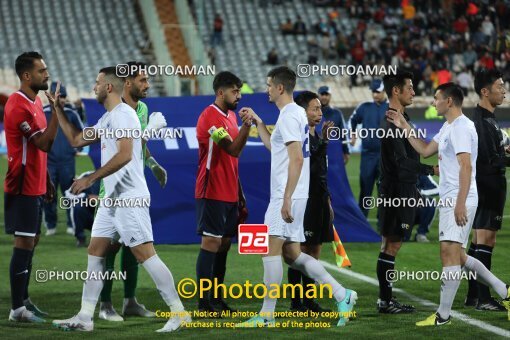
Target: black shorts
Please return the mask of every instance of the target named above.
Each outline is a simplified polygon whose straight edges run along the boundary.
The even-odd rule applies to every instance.
[[[308,199],[304,217],[304,232],[306,241],[303,244],[316,245],[326,242],[330,242],[334,240],[332,225],[330,223],[330,214],[328,200],[328,196],[310,196]]]
[[[219,238],[226,237],[233,237],[237,235],[238,223],[238,203],[233,203],[208,199],[196,199],[197,232],[199,235],[206,236],[210,236]]]
[[[29,196],[25,195],[4,193],[5,230],[7,234],[13,234],[16,236],[21,236],[34,237],[40,234],[42,219],[42,196]]]
[[[414,224],[416,212],[416,208],[413,206],[405,205],[403,200],[401,200],[399,206],[389,206],[383,203],[378,209],[378,215],[381,227],[381,235],[385,237],[404,237],[406,231],[410,229]],[[398,198],[402,199],[408,199],[412,198],[416,199],[420,199],[421,197],[415,184],[403,183],[381,183],[379,190],[379,198],[388,199]]]
[[[506,191],[507,186],[506,177],[494,175],[494,176],[477,176],[478,202],[478,206],[473,224],[473,229],[483,229],[496,231],[501,229],[503,216],[503,213],[506,200]]]

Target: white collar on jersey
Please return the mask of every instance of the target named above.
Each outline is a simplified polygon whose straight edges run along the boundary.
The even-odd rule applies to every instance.
[[[33,104],[37,103],[36,102],[36,100],[31,100],[23,91],[19,90],[15,93],[17,93],[23,97],[28,101]]]
[[[226,113],[223,111],[217,106],[214,103],[209,105],[214,108],[224,116],[227,117],[229,116],[229,113],[228,112]]]

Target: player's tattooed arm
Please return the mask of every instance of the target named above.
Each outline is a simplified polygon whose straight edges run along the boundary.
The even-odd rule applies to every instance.
[[[251,120],[256,126],[260,137],[265,147],[271,152],[271,148],[270,139],[271,135],[268,130],[266,126],[260,117],[250,108],[243,107],[240,111],[240,115],[244,122],[245,121]]]

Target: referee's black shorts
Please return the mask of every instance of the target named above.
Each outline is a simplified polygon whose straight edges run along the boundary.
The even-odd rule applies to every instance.
[[[506,193],[507,185],[506,176],[494,175],[492,176],[477,176],[478,202],[478,206],[473,224],[473,229],[483,229],[496,231],[501,229],[502,225],[503,213],[506,200]]]
[[[390,183],[381,183],[379,190],[379,198],[387,199],[388,200],[396,198],[401,199],[398,204],[391,205],[387,204],[382,204],[378,209],[379,219],[381,227],[381,235],[385,237],[397,237],[404,238],[405,232],[407,231],[413,226],[416,213],[416,207],[409,204],[404,204],[408,199],[413,198],[417,200],[421,198],[416,185],[411,183],[398,183],[392,182]]]
[[[196,199],[197,234],[204,236],[209,236],[218,238],[229,237],[233,237],[237,235],[238,207],[238,202],[233,203],[209,199]]]
[[[330,242],[334,240],[332,225],[330,222],[330,213],[328,199],[328,195],[321,195],[319,196],[310,196],[308,199],[304,217],[304,232],[306,241],[303,244],[310,245],[318,245],[326,242]]]
[[[34,237],[40,234],[42,219],[42,196],[32,196],[17,194],[4,193],[5,230],[7,234],[12,234],[16,236]]]

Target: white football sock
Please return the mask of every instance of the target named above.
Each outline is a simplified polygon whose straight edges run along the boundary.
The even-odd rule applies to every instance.
[[[302,252],[292,264],[291,267],[295,269],[300,271],[309,277],[322,284],[326,284],[330,286],[333,296],[337,302],[341,301],[345,298],[346,294],[346,289],[331,276],[325,269],[320,262],[311,256]]]
[[[149,274],[155,283],[157,288],[161,295],[163,299],[170,308],[172,312],[179,312],[184,310],[182,303],[179,298],[178,294],[175,288],[173,276],[168,268],[159,257],[157,254],[143,262],[143,266]]]
[[[467,256],[467,259],[464,266],[465,270],[475,272],[477,281],[478,281],[492,288],[501,298],[505,299],[507,296],[507,289],[505,283],[503,282],[488,270],[484,265],[484,264],[477,259],[471,256]]]
[[[105,262],[104,257],[99,257],[91,255],[88,255],[87,278],[83,285],[81,309],[78,314],[78,318],[83,321],[88,322],[92,320],[97,302],[103,287],[103,280],[99,279],[105,268]]]
[[[443,267],[442,274],[445,277],[442,281],[440,296],[440,303],[439,307],[437,311],[442,318],[447,320],[450,314],[453,302],[459,286],[460,285],[461,269],[460,265],[455,266]]]
[[[281,256],[268,256],[262,258],[264,270],[264,283],[266,286],[268,292],[272,289],[271,285],[274,284],[280,286],[283,276],[283,266]],[[268,293],[264,298],[262,309],[260,311],[259,315],[266,318],[274,318],[274,311],[276,306],[277,298],[270,298]]]

